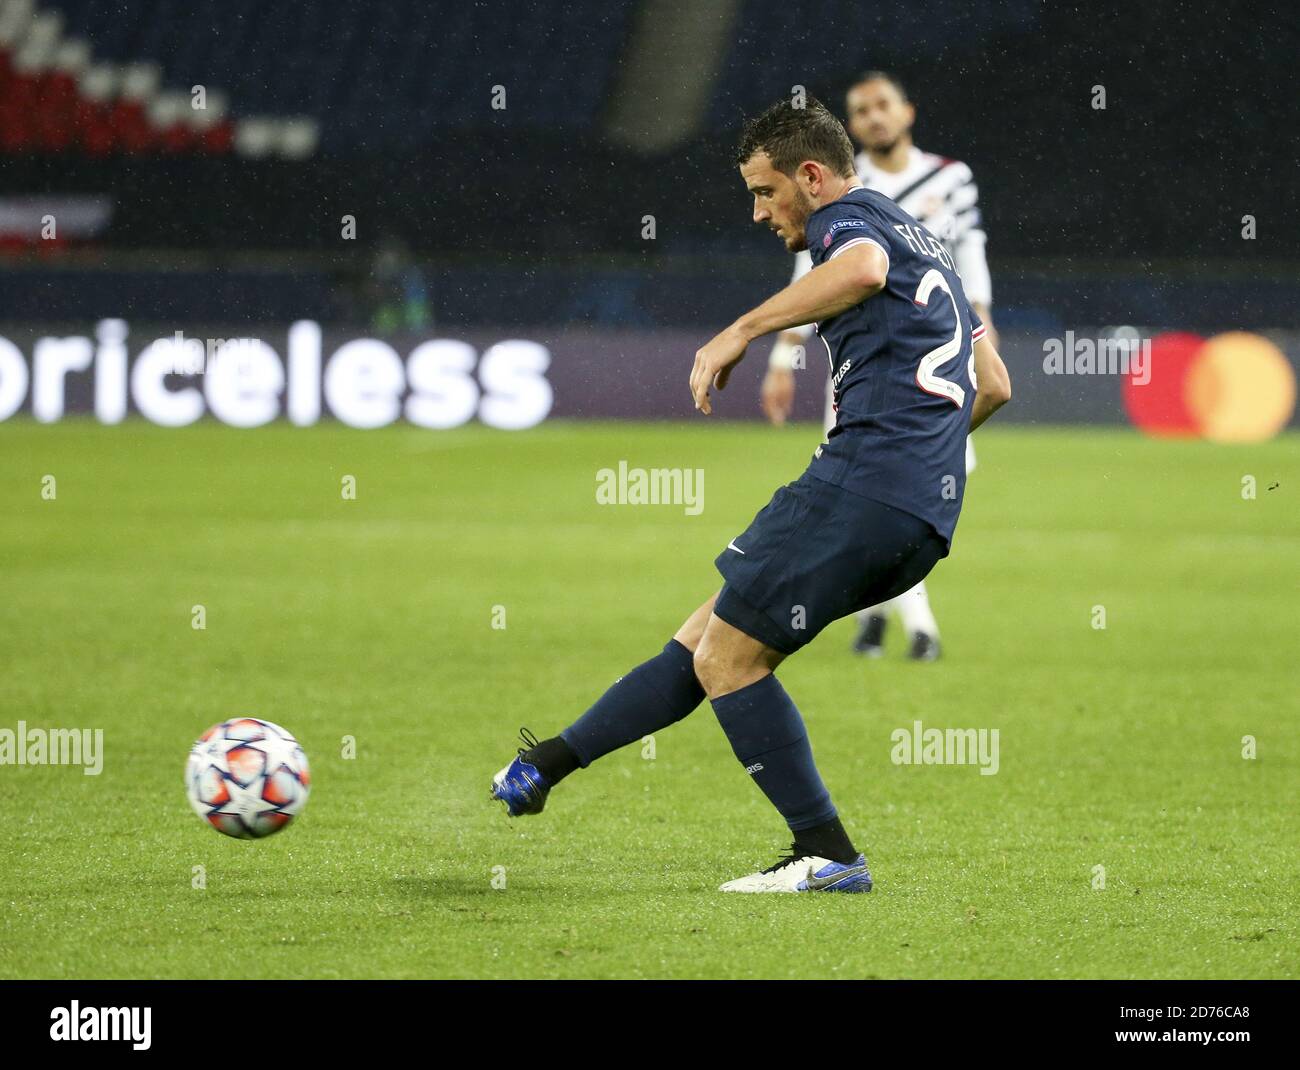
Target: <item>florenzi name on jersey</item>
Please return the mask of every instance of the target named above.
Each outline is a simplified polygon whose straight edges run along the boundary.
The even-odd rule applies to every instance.
[[[935,258],[950,270],[959,275],[956,264],[944,245],[918,225],[904,224],[894,224],[894,230],[904,237],[909,246],[919,254]]]

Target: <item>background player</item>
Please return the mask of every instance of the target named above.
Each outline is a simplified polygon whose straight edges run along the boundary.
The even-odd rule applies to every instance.
[[[526,734],[519,755],[494,777],[492,792],[513,815],[539,813],[554,785],[574,770],[688,716],[707,695],[738,760],[786,821],[794,837],[790,855],[768,869],[727,883],[720,890],[741,892],[870,891],[873,882],[864,856],[852,843],[816,767],[802,717],[773,671],[833,621],[912,587],[948,552],[965,486],[964,453],[967,435],[1011,396],[1005,369],[967,301],[950,255],[942,244],[888,198],[863,188],[854,171],[852,146],[842,125],[817,101],[797,109],[783,101],[746,126],[738,155],[739,169],[754,200],[753,220],[774,230],[790,251],[810,248],[815,268],[723,331],[697,352],[690,383],[697,409],[711,413],[710,388],[721,389],[755,337],[815,320],[832,364],[838,419],[799,480],[779,489],[770,502],[715,560],[725,586],[693,612],[660,654],[619,678],[585,715],[556,736],[540,742]]]
[[[970,169],[965,163],[924,152],[913,145],[911,130],[917,113],[898,79],[884,71],[870,71],[849,88],[846,98],[849,131],[863,149],[855,158],[856,171],[865,186],[889,196],[939,238],[952,255],[969,301],[988,331],[990,340],[996,348],[997,338],[991,319],[991,282],[985,254],[986,239],[977,202],[977,189]],[[917,660],[935,660],[940,654],[939,631],[924,582],[896,598],[863,612],[853,649],[873,657],[881,655],[888,611],[896,610],[910,642],[909,656]],[[811,325],[783,332],[774,344],[762,392],[763,409],[774,424],[784,423],[792,409],[795,392],[793,369],[797,349],[811,334]],[[797,279],[812,268],[808,252],[797,254],[793,278]],[[828,384],[825,425],[828,430],[835,422],[831,394]],[[974,447],[967,443],[967,474],[975,467]]]

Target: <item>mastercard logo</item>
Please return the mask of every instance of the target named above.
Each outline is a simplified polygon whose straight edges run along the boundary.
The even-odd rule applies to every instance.
[[[1133,373],[1123,378],[1123,401],[1131,422],[1145,433],[1162,437],[1198,437],[1222,443],[1260,442],[1271,438],[1287,425],[1296,410],[1296,376],[1288,359],[1272,341],[1251,332],[1233,331],[1206,338],[1186,332],[1168,332],[1150,339],[1150,380],[1141,385]]]

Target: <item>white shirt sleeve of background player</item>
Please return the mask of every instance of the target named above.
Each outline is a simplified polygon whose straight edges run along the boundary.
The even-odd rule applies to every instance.
[[[797,281],[812,270],[811,255],[806,249],[796,254],[794,268],[791,279],[791,284]],[[806,339],[812,334],[812,324],[808,324],[789,329],[793,332],[796,332]]]
[[[967,299],[972,303],[992,308],[992,292],[991,279],[986,257],[986,235],[982,229],[974,226],[963,234],[954,251],[956,264]]]

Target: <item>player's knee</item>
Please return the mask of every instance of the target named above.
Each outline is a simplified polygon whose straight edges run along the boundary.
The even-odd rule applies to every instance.
[[[694,654],[693,664],[696,676],[709,698],[715,698],[739,689],[745,668],[734,655],[729,653],[710,640],[707,631]]]
[[[711,698],[726,692],[726,662],[713,644],[709,643],[706,637],[701,640],[694,653],[693,662],[695,674],[706,694]]]

